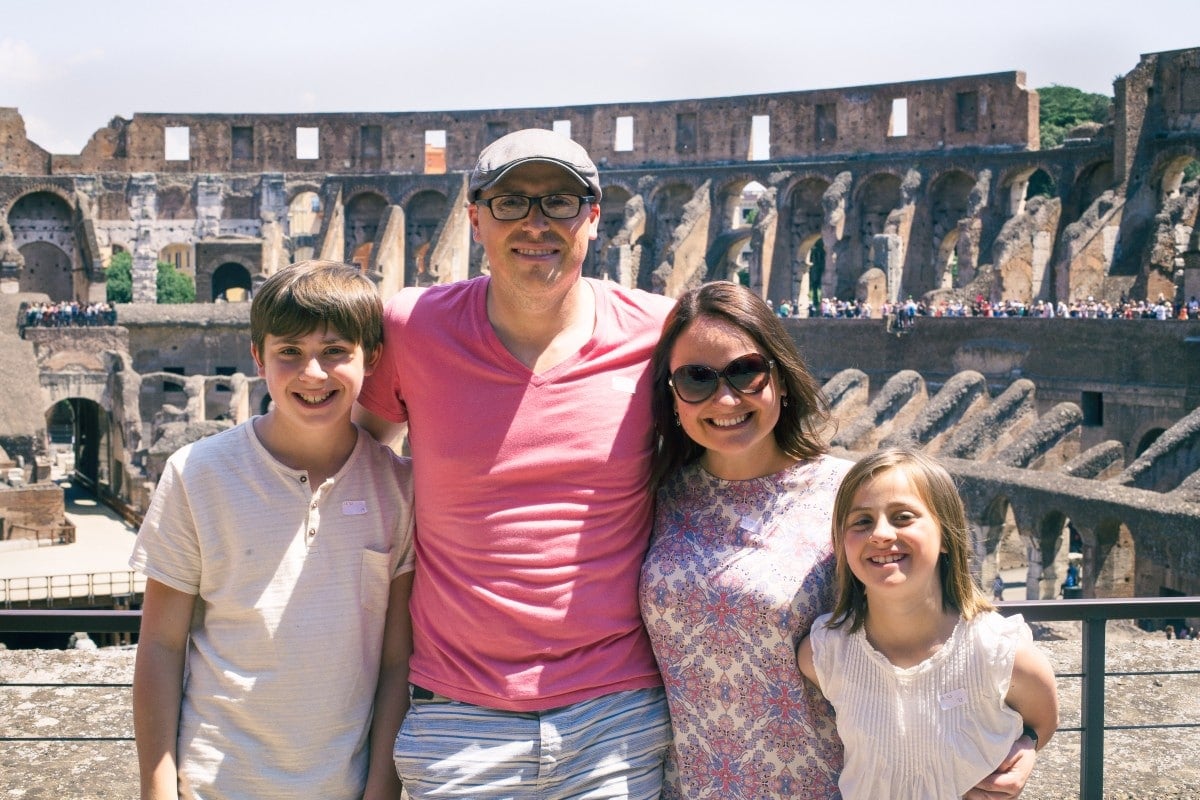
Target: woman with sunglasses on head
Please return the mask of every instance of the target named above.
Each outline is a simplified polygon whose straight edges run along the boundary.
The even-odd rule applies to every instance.
[[[654,536],[641,574],[641,608],[666,687],[674,734],[663,798],[835,798],[843,754],[831,707],[796,669],[794,651],[816,616],[833,606],[835,581],[830,522],[835,493],[851,462],[829,456],[818,432],[828,417],[821,393],[777,315],[749,289],[733,283],[708,283],[683,295],[668,317],[652,361],[655,394],[651,403],[661,441],[652,477],[658,492]]]

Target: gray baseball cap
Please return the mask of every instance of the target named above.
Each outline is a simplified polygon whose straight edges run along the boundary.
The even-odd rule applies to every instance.
[[[529,162],[543,162],[557,165],[573,173],[599,202],[602,194],[597,169],[584,148],[576,142],[551,130],[531,128],[517,131],[501,137],[484,148],[469,179],[469,195],[473,202],[481,190],[502,178],[511,169]]]

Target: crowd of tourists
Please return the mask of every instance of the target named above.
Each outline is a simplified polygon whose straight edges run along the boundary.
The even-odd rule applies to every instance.
[[[106,326],[116,324],[116,311],[112,304],[105,302],[96,302],[83,304],[73,301],[47,302],[40,302],[24,305],[23,311],[22,328],[35,327]]]
[[[1134,300],[1123,297],[1115,303],[1090,296],[1083,300],[1053,302],[1041,300],[1031,303],[1014,300],[990,301],[979,295],[973,301],[947,300],[931,303],[910,297],[895,303],[885,302],[877,310],[864,301],[824,298],[815,306],[802,307],[799,303],[784,301],[775,306],[780,317],[804,316],[830,318],[888,319],[891,315],[913,317],[942,317],[1120,319],[1200,320],[1200,302],[1195,295],[1187,301],[1170,301],[1160,294],[1156,300]]]

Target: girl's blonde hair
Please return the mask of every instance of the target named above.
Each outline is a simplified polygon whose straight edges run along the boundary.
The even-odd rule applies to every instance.
[[[901,448],[888,448],[866,456],[847,472],[835,499],[832,521],[838,596],[830,621],[830,627],[839,627],[849,621],[851,633],[858,630],[864,625],[867,608],[866,588],[853,574],[846,560],[844,547],[846,527],[855,496],[866,483],[890,469],[902,470],[939,525],[944,552],[939,557],[938,572],[942,589],[943,609],[956,611],[966,620],[978,613],[993,610],[993,606],[976,583],[970,569],[971,544],[965,509],[953,479],[944,467],[934,459],[918,451]]]

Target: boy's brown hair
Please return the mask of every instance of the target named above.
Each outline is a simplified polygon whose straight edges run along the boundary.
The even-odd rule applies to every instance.
[[[252,342],[257,352],[262,352],[267,334],[287,337],[307,334],[320,327],[332,328],[348,340],[360,345],[368,358],[376,351],[382,340],[382,304],[376,285],[356,267],[339,262],[319,260],[309,260],[295,263],[277,272],[265,281],[255,293],[251,306],[250,322]]]

